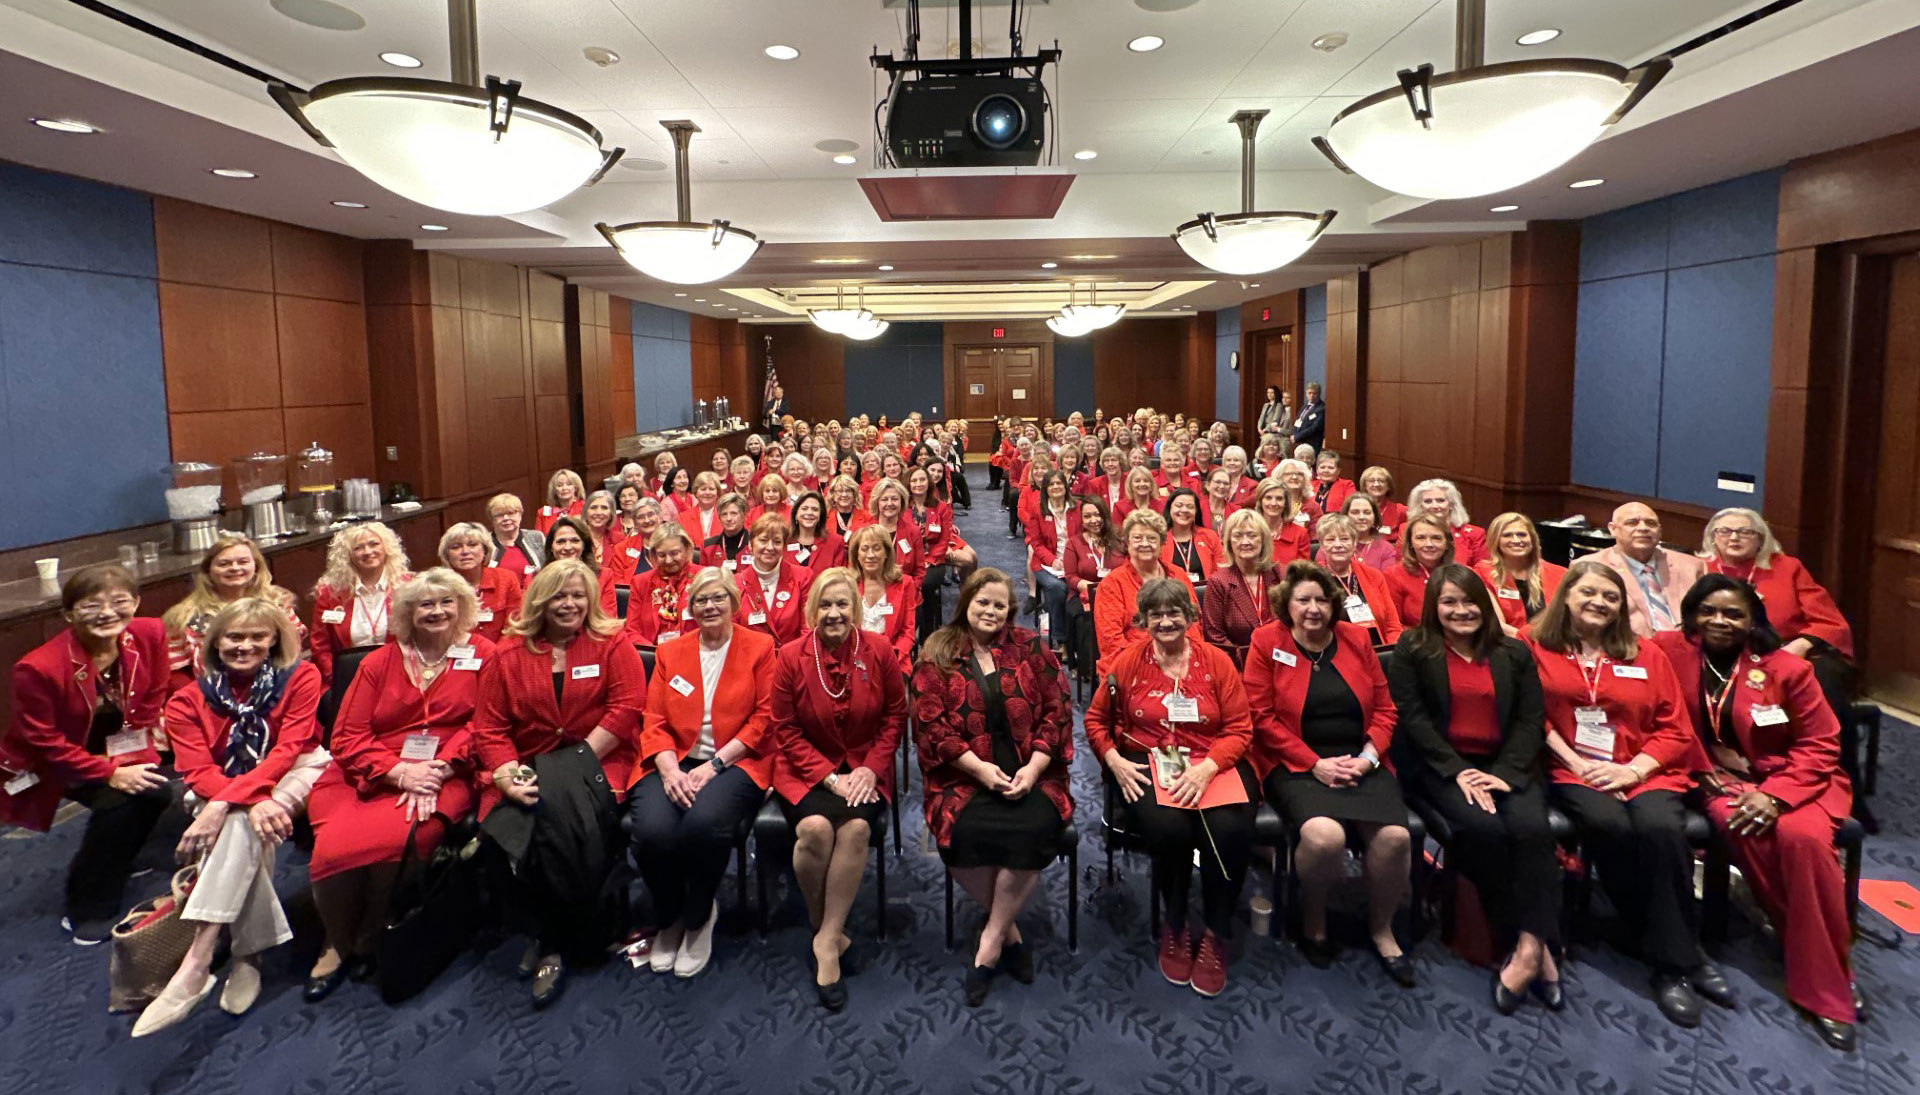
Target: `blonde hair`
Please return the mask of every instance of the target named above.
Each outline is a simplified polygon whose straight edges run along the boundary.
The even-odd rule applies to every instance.
[[[291,618],[279,605],[262,597],[244,597],[227,604],[212,618],[202,642],[202,665],[209,668],[223,665],[219,657],[218,642],[221,636],[236,627],[246,624],[268,624],[275,636],[270,661],[277,669],[286,670],[301,659],[300,639]]]
[[[468,636],[475,624],[478,611],[477,596],[472,586],[450,568],[436,565],[404,581],[394,592],[390,600],[389,628],[394,638],[404,645],[413,641],[414,614],[420,604],[431,596],[451,594],[456,600],[456,618],[454,634],[458,637]]]
[[[1250,525],[1257,530],[1260,538],[1260,553],[1255,566],[1256,572],[1272,568],[1273,541],[1272,532],[1263,516],[1251,509],[1240,509],[1232,513],[1223,521],[1219,532],[1220,538],[1227,549],[1224,553],[1227,565],[1238,567],[1231,550],[1231,537],[1244,525]]]
[[[437,545],[436,556],[443,564],[451,568],[448,556],[451,549],[465,543],[476,542],[490,551],[492,546],[491,533],[476,522],[460,522],[451,526],[444,532]]]
[[[211,573],[215,558],[235,547],[245,546],[254,561],[254,577],[239,597],[258,597],[278,602],[292,597],[291,593],[273,584],[271,571],[264,555],[256,543],[248,537],[235,533],[223,533],[195,567],[191,588],[186,596],[165,611],[162,618],[165,628],[172,633],[182,633],[194,618],[216,612],[229,602],[221,598],[214,588]]]
[[[1460,490],[1452,481],[1442,478],[1431,478],[1418,483],[1409,494],[1407,505],[1410,512],[1425,512],[1419,502],[1420,495],[1432,490],[1444,491],[1449,504],[1447,523],[1455,529],[1470,522]]]
[[[853,601],[858,603],[860,599],[860,580],[854,571],[847,567],[834,567],[822,572],[811,585],[805,601],[804,612],[808,631],[817,628],[820,603],[826,591],[836,585],[846,585]]]
[[[1395,484],[1393,475],[1386,467],[1379,465],[1373,465],[1364,469],[1355,480],[1360,491],[1365,493],[1365,485],[1367,480],[1377,475],[1385,479],[1386,486],[1385,497],[1391,498],[1394,492]]]
[[[890,585],[900,580],[903,573],[899,567],[892,538],[885,529],[877,525],[869,524],[853,531],[848,538],[847,549],[848,569],[859,574],[859,550],[868,539],[876,539],[884,548],[884,557],[881,567],[880,580],[885,584]]]
[[[1499,538],[1506,526],[1517,523],[1524,526],[1530,537],[1530,564],[1535,572],[1535,580],[1529,584],[1533,602],[1528,604],[1529,615],[1539,610],[1544,602],[1540,594],[1540,584],[1537,572],[1541,562],[1539,537],[1536,527],[1529,518],[1519,512],[1506,512],[1495,517],[1487,526],[1486,538],[1491,558],[1490,569],[1493,585],[1498,586],[1504,583],[1507,577],[1505,558],[1499,547]]]
[[[1770,526],[1757,511],[1746,507],[1726,507],[1715,513],[1703,528],[1701,553],[1703,557],[1711,559],[1718,557],[1713,545],[1713,532],[1723,518],[1735,516],[1745,517],[1761,535],[1760,547],[1754,558],[1754,567],[1769,567],[1774,555],[1782,553],[1782,547],[1771,531]],[[1490,529],[1489,534],[1490,543],[1493,535]]]
[[[1290,520],[1300,508],[1300,503],[1279,479],[1276,474],[1261,480],[1255,489],[1249,509],[1259,514],[1265,521],[1264,504],[1267,496],[1277,492],[1282,496],[1285,506],[1282,515],[1282,520]]]
[[[605,638],[619,634],[625,625],[621,620],[607,616],[601,606],[599,582],[592,568],[576,558],[550,561],[534,575],[525,589],[520,609],[512,617],[504,630],[504,635],[522,637],[530,646],[539,641],[545,630],[545,613],[548,603],[554,599],[569,580],[577,576],[584,581],[587,601],[587,618],[581,632]]]
[[[1402,528],[1400,551],[1400,560],[1403,567],[1409,574],[1416,573],[1424,565],[1419,561],[1414,544],[1414,532],[1420,527],[1432,527],[1443,534],[1446,546],[1440,561],[1441,565],[1454,562],[1456,546],[1455,535],[1452,528],[1439,518],[1427,513],[1410,510],[1409,518]]]
[[[778,489],[781,501],[785,501],[788,495],[788,482],[778,471],[769,471],[758,483],[751,488],[756,504],[766,505],[762,498],[770,486]]]
[[[524,513],[524,505],[519,497],[511,493],[500,493],[489,498],[486,504],[485,511],[490,520],[508,512]]]
[[[408,562],[404,548],[392,530],[382,522],[377,521],[347,527],[334,534],[327,548],[325,571],[316,585],[316,592],[325,589],[337,596],[345,596],[353,591],[359,579],[352,562],[352,549],[365,535],[370,534],[380,542],[386,556],[382,577],[392,590],[408,570]]]
[[[859,498],[859,484],[854,478],[844,475],[837,475],[831,480],[824,493],[831,508],[831,495],[835,492],[843,489],[852,492],[857,509]]]
[[[1149,528],[1164,545],[1167,528],[1166,520],[1159,514],[1147,509],[1135,509],[1121,522],[1120,537],[1123,548],[1130,540],[1131,532],[1138,527]]]
[[[730,613],[737,613],[741,603],[741,596],[738,586],[731,573],[720,567],[701,567],[689,582],[686,593],[689,606],[707,586],[719,585],[729,598],[731,607]]]
[[[563,482],[573,485],[575,499],[585,504],[586,492],[583,480],[576,472],[564,468],[552,474],[549,480],[546,491],[546,503],[551,506],[559,506],[556,487]]]
[[[897,479],[885,478],[876,483],[868,499],[868,513],[877,520],[881,515],[878,503],[882,495],[890,491],[899,493],[902,516],[907,513],[911,503],[910,494],[902,483]]]
[[[1315,524],[1315,538],[1323,541],[1331,531],[1342,531],[1358,545],[1358,530],[1352,519],[1342,512],[1325,513]]]
[[[690,487],[691,492],[697,494],[700,488],[709,484],[716,490],[716,499],[718,494],[724,492],[724,484],[720,476],[711,470],[704,470],[694,476]]]

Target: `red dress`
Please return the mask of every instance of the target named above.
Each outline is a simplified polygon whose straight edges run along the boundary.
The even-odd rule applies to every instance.
[[[291,771],[297,758],[320,745],[320,729],[315,713],[324,688],[318,669],[309,662],[299,662],[293,668],[273,709],[265,715],[269,730],[268,748],[254,768],[238,776],[227,776],[222,767],[227,756],[230,730],[229,718],[211,709],[198,684],[177,690],[165,707],[168,736],[174,747],[175,766],[188,788],[201,799],[222,801],[242,810],[267,799],[277,783]]]
[[[712,742],[715,750],[738,738],[749,751],[736,763],[762,791],[770,786],[775,754],[771,739],[771,701],[776,660],[775,643],[762,633],[735,626],[725,657],[711,708]],[[655,671],[648,687],[639,740],[639,754],[630,783],[636,784],[655,767],[654,757],[669,749],[682,761],[697,742],[706,709],[699,634],[692,632],[662,645],[656,653]]]
[[[621,795],[632,782],[636,739],[647,681],[644,666],[634,648],[620,636],[603,637],[582,632],[566,646],[561,698],[556,704],[550,648],[530,649],[524,637],[513,636],[500,643],[482,671],[472,729],[483,816],[501,796],[490,777],[499,767],[585,740],[596,727],[616,737],[619,744],[600,760],[610,785]]]
[[[345,871],[402,859],[410,826],[398,802],[400,792],[383,778],[400,762],[409,736],[419,734],[436,737],[434,759],[447,762],[454,769],[440,788],[432,820],[421,823],[414,839],[417,853],[425,858],[443,838],[447,821],[465,818],[475,802],[471,732],[482,665],[494,655],[494,642],[477,634],[469,638],[467,651],[451,648],[446,666],[423,690],[414,684],[406,668],[407,654],[398,644],[386,645],[363,660],[337,714],[330,745],[333,760],[312,789],[307,805],[315,836],[309,872],[317,880]]]
[[[790,555],[781,559],[776,572],[774,590],[770,597],[757,570],[750,564],[737,569],[735,577],[740,593],[740,605],[735,621],[738,626],[769,636],[777,646],[800,637],[805,631],[804,604],[815,578],[812,570],[793,561]]]
[[[1558,652],[1531,643],[1542,686],[1547,731],[1558,734],[1570,746],[1577,745],[1576,708],[1602,706],[1614,741],[1610,756],[1599,758],[1625,765],[1643,752],[1662,765],[1653,775],[1624,792],[1629,799],[1650,790],[1685,792],[1692,784],[1691,773],[1706,767],[1706,756],[1686,716],[1687,704],[1667,657],[1650,641],[1640,640],[1635,659],[1621,664],[1602,657],[1593,670],[1583,671],[1576,655]],[[1554,783],[1585,786],[1571,770],[1550,757],[1548,774]]]
[[[820,650],[820,666],[815,664],[813,634],[781,646],[777,656],[772,699],[772,732],[778,748],[772,788],[792,805],[833,773],[864,767],[874,773],[879,794],[889,801],[893,796],[894,756],[908,715],[903,669],[892,648],[867,636],[843,641],[837,651]],[[843,694],[836,700],[828,688]]]
[[[30,774],[37,780],[10,793],[0,788],[0,821],[46,832],[67,789],[74,784],[105,781],[121,766],[160,762],[150,731],[139,749],[113,755],[90,753],[87,748],[94,712],[100,701],[91,660],[70,627],[25,655],[11,669],[13,720],[0,739],[0,785]],[[159,727],[169,692],[169,665],[165,628],[158,618],[137,617],[129,621],[120,638],[118,677],[125,728],[151,731]]]
[[[474,633],[497,643],[510,618],[522,605],[524,591],[520,576],[508,568],[489,566],[482,569],[476,592],[478,596],[478,609]]]
[[[993,737],[987,722],[987,705],[977,674],[971,670],[974,648],[969,640],[956,650],[954,670],[944,673],[930,660],[916,665],[911,681],[918,756],[925,783],[925,816],[928,827],[941,847],[949,845],[956,818],[981,788],[979,781],[952,763],[968,752],[987,763],[994,763]],[[1009,735],[1021,765],[1040,752],[1054,758],[1033,789],[1051,801],[1063,822],[1073,816],[1068,776],[1072,757],[1073,719],[1059,662],[1036,632],[1007,626],[992,647]]]

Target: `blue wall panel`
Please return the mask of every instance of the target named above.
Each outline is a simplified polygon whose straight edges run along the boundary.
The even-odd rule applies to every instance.
[[[631,311],[636,429],[643,432],[685,425],[694,421],[688,313],[635,301],[629,303]]]
[[[1668,200],[1672,209],[1669,266],[1675,268],[1774,254],[1776,247],[1780,173],[1771,171],[1758,173],[1677,195]]]
[[[1053,345],[1054,389],[1054,417],[1064,418],[1076,409],[1090,416],[1094,409],[1094,358],[1091,338],[1057,339]],[[1122,413],[1118,408],[1105,408],[1110,417]]]
[[[1240,315],[1237,307],[1215,311],[1216,342],[1215,363],[1216,400],[1213,417],[1222,421],[1237,421],[1240,415],[1241,373],[1232,369],[1229,356],[1240,348]]]
[[[1579,289],[1575,355],[1575,378],[1571,473],[1575,482],[1635,494],[1656,494],[1666,274],[1653,273],[1584,284]]]
[[[1668,267],[1669,217],[1671,212],[1665,199],[1588,218],[1581,222],[1580,277],[1582,282],[1663,270]]]
[[[161,349],[151,204],[146,195],[16,165],[0,164],[0,468],[0,550],[164,520],[164,465],[171,459]]]
[[[943,324],[936,322],[896,322],[878,338],[867,342],[847,341],[843,352],[847,414],[885,415],[897,421],[915,410],[928,415],[949,413],[944,406]]]
[[[1660,497],[1717,508],[1736,500],[1716,486],[1717,473],[1725,469],[1754,476],[1757,497],[1764,497],[1775,257],[1767,256],[1671,271],[1668,276],[1665,333],[1665,376],[1658,485]]]

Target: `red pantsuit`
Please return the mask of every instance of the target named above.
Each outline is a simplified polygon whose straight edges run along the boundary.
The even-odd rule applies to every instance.
[[[1146,582],[1130,559],[1126,564],[1114,568],[1100,584],[1094,598],[1093,609],[1096,643],[1099,656],[1097,671],[1104,677],[1108,672],[1113,659],[1129,647],[1149,636],[1146,630],[1134,626],[1139,592]],[[1200,600],[1185,572],[1161,565],[1162,576],[1181,582],[1196,606]],[[1200,624],[1197,618],[1187,632],[1191,642],[1205,642]]]
[[[511,617],[521,607],[524,590],[520,575],[509,569],[496,566],[486,566],[480,572],[479,581],[474,587],[479,602],[474,633],[497,642]]]
[[[921,548],[926,567],[931,567],[945,564],[949,551],[959,544],[953,524],[952,508],[951,503],[941,502],[913,517],[921,530]]]
[[[805,631],[804,604],[816,575],[812,570],[793,561],[792,556],[784,556],[776,569],[773,589],[770,593],[752,564],[736,569],[735,578],[741,597],[735,624],[770,637],[775,644],[783,644],[801,636]],[[697,630],[697,624],[688,631]]]
[[[893,797],[894,757],[908,714],[903,666],[891,647],[864,634],[842,641],[837,650],[828,651],[812,634],[780,647],[773,676],[772,729],[778,752],[774,768],[774,789],[789,803],[797,803],[831,773],[863,767],[874,773],[878,792],[889,801]]]
[[[362,663],[336,717],[330,747],[334,759],[312,789],[307,804],[315,835],[309,873],[316,880],[349,870],[402,859],[410,826],[398,802],[400,791],[383,778],[403,761],[402,751],[413,734],[436,738],[433,759],[448,763],[454,769],[441,785],[432,820],[420,824],[413,841],[423,861],[444,837],[446,821],[466,817],[475,801],[471,730],[483,664],[493,656],[494,643],[477,634],[469,638],[466,651],[454,648],[432,681],[419,688],[408,673],[406,652],[393,643],[369,655]]]
[[[1036,507],[1030,520],[1025,522],[1026,539],[1029,550],[1029,568],[1036,570],[1060,565],[1061,554],[1068,542],[1079,536],[1080,522],[1076,506],[1069,499],[1058,521],[1052,513],[1043,513]],[[1064,528],[1065,536],[1059,535]]]
[[[600,760],[610,785],[618,794],[631,784],[636,754],[635,743],[647,681],[644,666],[632,645],[621,636],[603,637],[581,632],[565,646],[561,698],[556,702],[553,684],[554,667],[550,648],[544,642],[533,648],[524,637],[510,636],[499,645],[481,673],[479,703],[473,720],[473,740],[484,815],[501,796],[492,781],[492,773],[505,764],[516,762],[585,740],[596,727],[612,735],[619,743]]]
[[[776,752],[770,738],[773,688],[777,656],[775,642],[763,633],[735,626],[712,702],[712,743],[715,750],[738,738],[749,751],[736,764],[762,791],[770,787]],[[655,768],[654,757],[669,749],[682,761],[697,742],[707,706],[700,660],[700,638],[696,630],[664,644],[657,650],[654,673],[648,685],[639,741],[639,756],[630,783],[635,784]]]
[[[222,767],[227,757],[231,723],[227,717],[209,706],[198,684],[176,691],[165,707],[166,730],[174,748],[176,769],[191,791],[204,800],[225,802],[236,809],[247,809],[267,799],[277,783],[291,771],[297,758],[320,745],[320,729],[315,713],[324,688],[318,669],[307,661],[295,664],[273,709],[265,716],[269,729],[268,748],[254,768],[238,776],[227,776]]]
[[[1309,771],[1322,758],[1300,735],[1300,719],[1313,666],[1294,641],[1291,629],[1276,620],[1255,630],[1249,646],[1245,672],[1246,689],[1254,726],[1252,760],[1261,781],[1277,766],[1296,773]],[[1382,668],[1364,629],[1348,623],[1334,622],[1336,648],[1329,665],[1337,671],[1359,701],[1366,738],[1385,767],[1398,715]]]

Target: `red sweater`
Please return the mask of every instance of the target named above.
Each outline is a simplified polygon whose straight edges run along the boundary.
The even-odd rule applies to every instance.
[[[1167,698],[1174,684],[1153,659],[1154,640],[1148,637],[1110,658],[1109,678],[1096,688],[1084,719],[1088,743],[1095,756],[1103,758],[1110,748],[1137,755],[1152,748],[1169,745],[1188,747],[1192,759],[1211,759],[1222,773],[1231,770],[1248,754],[1253,732],[1246,689],[1229,655],[1205,642],[1189,638],[1189,672],[1179,686],[1180,695],[1196,700],[1198,722],[1173,722],[1168,717]]]

